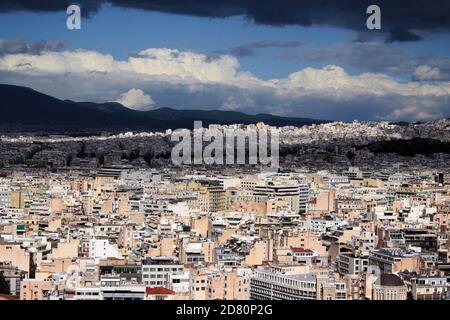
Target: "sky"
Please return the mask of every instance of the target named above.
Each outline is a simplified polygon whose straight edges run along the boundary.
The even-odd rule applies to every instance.
[[[23,85],[58,98],[94,102],[117,101],[130,108],[143,111],[161,107],[184,109],[216,109],[322,119],[350,121],[354,120],[427,121],[450,116],[450,1],[437,0],[432,7],[425,1],[407,1],[401,0],[377,1],[381,11],[381,30],[367,30],[366,23],[368,2],[364,0],[280,1],[151,0],[69,1],[64,0],[40,2],[23,0],[0,2],[0,83]],[[81,5],[81,30],[68,30],[66,26],[66,9],[71,4]]]

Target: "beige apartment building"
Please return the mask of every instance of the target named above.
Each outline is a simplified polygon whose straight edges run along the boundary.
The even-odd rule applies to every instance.
[[[248,300],[250,296],[250,282],[248,278],[244,276],[240,275],[237,268],[235,269],[213,273],[208,276],[207,288],[208,288],[206,296],[207,300]]]
[[[52,289],[52,283],[51,279],[26,279],[21,281],[20,292],[20,300],[43,300],[47,299],[47,295]]]
[[[200,237],[207,238],[211,236],[212,232],[212,225],[210,220],[208,216],[204,216],[200,217],[191,217],[190,221],[191,227],[191,232]]]
[[[200,270],[192,269],[191,272],[191,278],[190,291],[191,295],[190,299],[195,300],[206,300],[208,295],[207,296],[208,290],[208,273],[206,270],[198,269]]]
[[[262,264],[267,261],[271,261],[273,256],[273,242],[269,240],[263,239],[265,240],[258,240],[253,243],[253,246],[250,251],[245,257],[243,264],[245,266],[257,266]],[[269,254],[270,251],[270,256]]]
[[[207,212],[213,212],[224,211],[226,208],[226,203],[225,192],[222,186],[218,185],[204,185],[200,183],[190,183],[188,186],[189,190],[196,191],[198,199],[195,201],[195,206],[202,211]]]
[[[56,245],[58,246],[52,250],[50,257],[53,258],[74,258],[78,257],[80,249],[80,241],[78,240],[70,240],[72,241],[64,242],[60,242]]]
[[[450,230],[450,212],[437,212],[433,217],[433,222],[435,222],[438,226],[438,230],[441,232],[449,232]]]
[[[384,249],[377,250],[370,252],[369,257],[369,265],[378,267],[381,273],[396,273],[402,271],[407,270],[411,272],[420,272],[420,256],[414,253],[403,251],[405,250],[394,248],[382,248]]]
[[[0,242],[0,261],[8,263],[22,271],[29,273],[30,271],[30,265],[31,261],[30,258],[30,254],[24,249],[22,249],[19,243],[9,242]]]

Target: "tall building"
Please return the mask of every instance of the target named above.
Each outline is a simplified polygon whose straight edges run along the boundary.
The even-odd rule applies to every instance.
[[[210,181],[206,182],[198,182],[189,184],[189,189],[198,192],[197,206],[201,211],[208,212],[216,212],[225,210],[226,206],[225,191],[220,183],[214,181]]]
[[[296,181],[285,179],[268,179],[255,185],[253,192],[255,202],[264,202],[269,199],[284,200],[288,203],[289,209],[297,213],[306,212],[307,207],[307,203],[309,199],[309,189],[306,184],[302,184]]]

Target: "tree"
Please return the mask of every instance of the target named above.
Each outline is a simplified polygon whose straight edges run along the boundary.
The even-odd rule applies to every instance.
[[[5,278],[3,272],[0,272],[0,294],[10,294],[10,287],[7,280]]]

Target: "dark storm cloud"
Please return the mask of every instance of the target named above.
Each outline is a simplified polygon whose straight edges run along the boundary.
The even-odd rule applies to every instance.
[[[60,51],[65,48],[64,44],[60,41],[41,41],[30,43],[28,43],[21,39],[16,39],[10,40],[0,39],[0,56],[7,54],[19,54],[24,53],[35,54],[39,54],[45,51]]]
[[[82,5],[82,15],[89,15],[96,12],[104,2],[123,8],[133,8],[152,11],[215,18],[223,18],[233,16],[242,15],[258,24],[272,25],[276,26],[293,25],[309,26],[314,25],[323,25],[346,28],[357,31],[364,31],[366,27],[366,9],[369,5],[376,4],[381,7],[382,15],[382,31],[389,33],[387,41],[415,41],[421,39],[416,31],[450,31],[450,0],[435,0],[431,2],[427,0],[320,0],[231,0],[227,1],[217,0],[103,0],[96,1],[90,0],[49,0],[45,1],[27,0],[8,0],[0,2],[0,11],[6,12],[23,10],[34,11],[54,11],[65,10],[69,4],[76,3]]]
[[[389,34],[388,38],[385,40],[388,42],[396,42],[396,41],[400,42],[417,41],[421,40],[421,37],[418,35],[410,32],[406,30],[398,29],[392,29]]]
[[[97,12],[101,6],[104,1],[102,0],[48,0],[42,1],[36,0],[2,0],[0,3],[0,12],[11,12],[24,11],[41,12],[45,12],[66,11],[67,7],[73,4],[79,5],[83,8],[81,13],[85,17]]]

